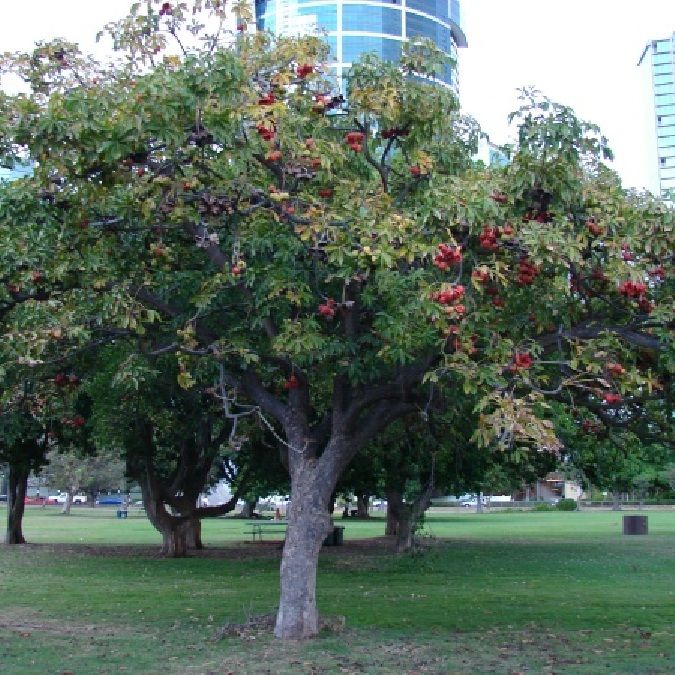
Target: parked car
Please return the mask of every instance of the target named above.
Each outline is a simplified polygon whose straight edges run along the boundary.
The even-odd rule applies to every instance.
[[[38,506],[47,505],[53,505],[57,502],[51,497],[39,497],[35,496],[33,497],[25,497],[24,502],[25,505],[40,505]]]
[[[48,497],[49,503],[53,500],[53,503],[65,504],[67,496],[64,492],[59,494]],[[87,496],[82,494],[78,494],[73,496],[72,504],[84,504],[87,500]]]
[[[122,497],[113,495],[106,495],[100,496],[95,501],[96,505],[122,505],[123,501]]]
[[[460,502],[461,507],[477,507],[478,503],[478,497],[474,497]],[[485,506],[488,502],[486,497],[481,497],[481,503]]]

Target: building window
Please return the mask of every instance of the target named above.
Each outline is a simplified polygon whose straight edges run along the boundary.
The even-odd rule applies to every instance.
[[[354,5],[343,5],[343,31],[359,31],[377,33],[399,36],[402,36],[402,19],[400,10],[383,7]]]
[[[449,20],[448,12],[450,3],[446,0],[407,0],[406,8],[420,11],[445,21]]]
[[[361,55],[367,53],[374,53],[384,60],[393,61],[399,61],[401,52],[401,41],[367,36],[345,36],[343,39],[343,63],[352,63],[358,60]]]
[[[426,17],[408,12],[406,18],[406,34],[407,38],[418,37],[430,38],[439,48],[448,53],[451,48],[451,34],[449,29],[438,23]]]
[[[653,70],[655,74],[672,74],[673,70],[673,65],[670,63],[665,63],[667,64],[655,65],[654,66]]]
[[[320,5],[309,7],[301,7],[297,9],[297,14],[314,24],[317,30],[322,31],[333,31],[337,30],[337,9],[336,5]]]

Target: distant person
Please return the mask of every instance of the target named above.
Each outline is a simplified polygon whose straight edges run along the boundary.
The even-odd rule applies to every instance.
[[[274,518],[275,521],[279,521],[282,519],[282,515],[280,509],[277,507],[275,511]]]

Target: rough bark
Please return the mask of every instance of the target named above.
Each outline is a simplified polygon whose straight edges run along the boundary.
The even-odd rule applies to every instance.
[[[390,536],[398,536],[400,527],[400,522],[404,508],[404,504],[402,495],[400,491],[392,489],[386,490],[387,508],[387,517],[386,522],[385,535]]]
[[[370,495],[368,494],[362,493],[356,495],[357,499],[357,518],[369,518],[369,509]]]
[[[187,545],[188,549],[201,550],[204,548],[201,536],[201,532],[202,528],[200,519],[196,518],[186,522],[186,531]]]
[[[319,554],[323,541],[333,527],[328,508],[328,501],[332,488],[326,493],[320,488],[324,480],[319,480],[316,460],[296,458],[291,477],[291,500],[287,514],[288,524],[281,567],[281,594],[275,629],[275,637],[283,639],[303,639],[317,635],[319,628],[319,617],[316,602],[316,578]]]
[[[26,543],[22,529],[22,523],[25,507],[25,501],[29,471],[27,467],[15,467],[10,464],[9,468],[7,524],[5,543],[11,545],[22,544]]]
[[[484,508],[483,507],[483,495],[482,491],[478,493],[477,498],[476,512],[479,513],[483,513]]]
[[[168,557],[184,557],[187,553],[187,529],[188,521],[177,518],[168,512],[158,493],[157,487],[150,478],[139,481],[141,488],[146,514],[151,523],[160,533],[162,537],[162,554]]]

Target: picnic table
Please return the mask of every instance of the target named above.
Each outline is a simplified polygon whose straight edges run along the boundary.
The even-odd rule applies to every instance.
[[[252,535],[252,540],[255,541],[257,537],[260,542],[263,538],[263,534],[283,533],[285,535],[288,522],[287,520],[259,520],[245,523],[248,529],[243,533]]]

